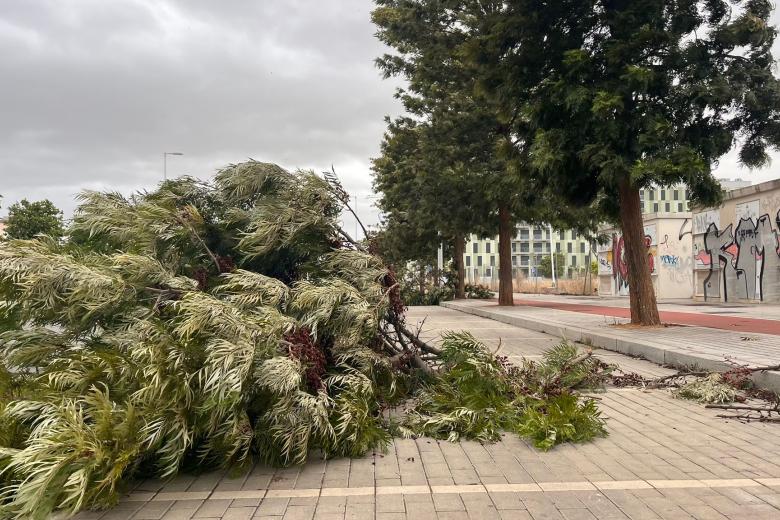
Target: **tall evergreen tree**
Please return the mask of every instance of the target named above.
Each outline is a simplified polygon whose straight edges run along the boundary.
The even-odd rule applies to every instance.
[[[499,305],[512,305],[512,279],[511,242],[517,222],[531,218],[534,206],[522,203],[520,169],[508,167],[505,157],[497,151],[511,139],[508,126],[499,120],[495,108],[477,95],[473,76],[460,57],[461,48],[473,36],[464,22],[475,2],[451,1],[378,0],[373,19],[379,28],[378,38],[395,49],[396,54],[387,54],[376,61],[387,77],[397,75],[408,79],[408,87],[398,94],[410,114],[423,120],[428,140],[426,145],[418,148],[435,166],[426,170],[428,176],[423,181],[433,201],[444,201],[447,205],[440,217],[444,223],[462,223],[467,227],[456,233],[456,261],[462,262],[461,236],[470,232],[499,234]],[[458,211],[465,212],[465,219],[453,218]],[[478,186],[475,191],[463,190],[467,186]]]
[[[540,176],[572,205],[594,205],[622,227],[628,264],[632,322],[651,325],[660,323],[645,250],[639,190],[652,185],[686,184],[693,204],[711,205],[720,201],[721,189],[712,174],[712,164],[737,144],[741,163],[753,168],[768,163],[767,148],[780,145],[780,85],[773,74],[771,48],[777,31],[768,23],[772,7],[768,0],[563,0],[541,3],[531,0],[496,2],[490,14],[472,22],[480,29],[480,38],[471,41],[470,56],[479,71],[479,83],[512,122],[512,131],[524,136],[529,129],[534,131],[530,154],[532,165]],[[537,85],[529,90],[529,79]]]

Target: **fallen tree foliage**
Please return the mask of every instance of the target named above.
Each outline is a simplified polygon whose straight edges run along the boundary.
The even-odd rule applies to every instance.
[[[494,440],[502,429],[527,437],[546,450],[560,442],[586,440],[605,431],[594,402],[577,394],[576,389],[600,384],[606,369],[567,345],[551,351],[543,362],[512,367],[467,335],[447,335],[442,348],[426,343],[406,323],[395,273],[337,225],[349,198],[333,175],[286,171],[275,165],[251,161],[221,170],[211,185],[188,177],[163,183],[158,190],[126,197],[116,193],[86,192],[64,242],[46,238],[0,243],[0,448],[1,514],[17,518],[48,519],[52,510],[75,511],[114,505],[125,480],[143,477],[167,478],[188,467],[239,466],[258,461],[278,465],[302,464],[313,451],[328,456],[358,456],[387,444],[394,433]],[[399,418],[387,410],[415,396],[407,416]]]
[[[780,371],[780,365],[762,366],[753,367],[726,359],[731,368],[724,371],[713,371],[703,370],[695,367],[682,369],[672,374],[655,378],[647,378],[633,372],[623,373],[612,375],[611,382],[618,387],[637,386],[648,388],[666,388],[672,390],[672,395],[678,398],[693,400],[705,404],[707,408],[746,410],[761,413],[729,416],[719,415],[719,417],[750,420],[775,421],[773,414],[777,412],[780,405],[780,397],[777,393],[758,387],[752,379],[752,374],[768,371]],[[773,407],[756,407],[741,405],[730,405],[729,403],[743,403],[750,399],[755,399],[769,402]]]

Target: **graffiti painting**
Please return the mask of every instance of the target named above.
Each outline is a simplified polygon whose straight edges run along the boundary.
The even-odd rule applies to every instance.
[[[629,277],[630,275],[628,263],[625,257],[625,248],[624,239],[622,235],[613,234],[612,259],[612,274],[615,281],[615,286],[619,295],[628,295],[629,287]],[[651,274],[655,272],[655,252],[653,248],[654,235],[645,234],[644,239],[648,254],[648,258],[649,270]]]
[[[780,258],[778,250],[778,235],[776,227],[780,227],[780,211],[775,218],[775,226],[773,226],[771,217],[767,214],[755,217],[751,216],[757,207],[757,200],[739,206],[737,213],[740,217],[735,228],[731,223],[722,232],[714,221],[708,225],[703,241],[703,248],[697,251],[694,257],[697,266],[705,266],[710,271],[703,282],[704,300],[718,296],[725,302],[731,298],[763,301],[768,288],[764,288],[764,274],[769,271],[776,273],[780,264]]]

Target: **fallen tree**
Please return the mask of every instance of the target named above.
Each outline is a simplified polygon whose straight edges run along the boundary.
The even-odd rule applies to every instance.
[[[448,336],[440,347],[428,344],[406,322],[395,273],[338,226],[339,214],[348,207],[348,197],[334,176],[284,170],[278,166],[251,161],[221,170],[210,185],[188,177],[166,182],[156,191],[127,197],[117,193],[85,192],[64,242],[46,238],[0,243],[0,470],[2,514],[19,518],[47,519],[55,508],[68,512],[114,505],[124,480],[145,476],[167,478],[188,467],[247,465],[256,461],[279,465],[302,464],[313,451],[328,456],[357,456],[386,445],[394,434],[495,439],[498,429],[514,431],[546,450],[559,442],[587,440],[605,431],[594,402],[575,393],[577,388],[599,386],[609,369],[565,346],[551,352],[544,361],[514,368],[467,335]],[[408,415],[396,417],[387,409],[414,397]],[[495,401],[508,415],[496,416]]]

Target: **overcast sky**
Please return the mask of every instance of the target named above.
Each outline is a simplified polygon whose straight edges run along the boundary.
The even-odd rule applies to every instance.
[[[393,95],[397,83],[382,79],[372,60],[384,51],[372,34],[376,31],[369,18],[371,0],[0,0],[0,191],[3,209],[16,200],[49,198],[69,215],[74,207],[73,196],[84,188],[126,191],[151,187],[162,178],[162,152],[183,152],[185,156],[168,158],[168,176],[188,174],[207,179],[219,166],[252,158],[295,168],[327,169],[333,164],[349,190],[359,196],[358,209],[371,224],[376,214],[368,211],[371,179],[368,160],[377,155],[386,117],[401,111]],[[724,158],[717,172],[719,177],[742,177],[757,182],[777,177],[779,163],[756,173],[739,169],[733,156]]]

